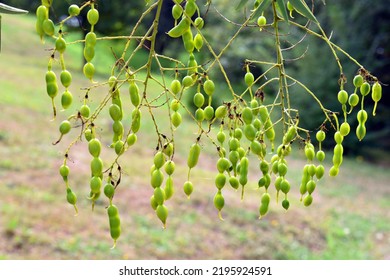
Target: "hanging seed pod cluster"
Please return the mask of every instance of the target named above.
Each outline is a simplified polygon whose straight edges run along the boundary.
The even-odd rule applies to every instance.
[[[196,0],[173,0],[172,15],[174,27],[165,34],[170,41],[180,40],[185,61],[157,53],[154,47],[163,4],[164,0],[148,1],[145,9],[124,44],[123,52],[103,81],[95,81],[95,46],[99,40],[112,40],[116,37],[98,37],[99,1],[86,1],[80,6],[73,4],[69,6],[69,15],[56,25],[52,20],[49,13],[52,1],[43,1],[37,9],[37,33],[43,41],[46,36],[54,38],[55,44],[50,55],[45,79],[47,92],[52,104],[54,117],[58,117],[54,100],[61,90],[61,118],[75,100],[69,89],[72,82],[72,75],[66,68],[65,62],[67,45],[74,42],[66,42],[65,21],[79,15],[85,8],[90,29],[83,40],[83,54],[86,62],[82,72],[90,84],[76,114],[70,113],[59,126],[60,138],[54,144],[64,140],[71,129],[78,129],[79,136],[71,141],[65,152],[64,161],[58,170],[65,183],[67,200],[76,210],[77,194],[86,190],[71,190],[71,171],[67,163],[73,146],[80,141],[87,141],[90,158],[90,188],[87,196],[93,210],[103,191],[105,197],[111,236],[115,243],[120,236],[121,231],[119,211],[114,202],[116,190],[120,187],[122,170],[118,160],[125,159],[137,143],[143,118],[151,118],[155,128],[156,140],[155,153],[151,160],[150,179],[150,201],[151,209],[166,228],[169,212],[169,200],[179,188],[189,199],[196,188],[191,176],[199,161],[204,144],[215,148],[216,161],[214,204],[220,218],[225,204],[224,194],[231,188],[239,191],[239,199],[244,199],[250,171],[254,165],[257,172],[259,203],[258,214],[260,218],[268,214],[272,201],[287,210],[290,206],[290,191],[294,188],[299,191],[302,204],[308,206],[314,203],[313,194],[325,175],[337,176],[343,161],[343,140],[347,137],[357,137],[360,141],[365,137],[368,114],[364,107],[365,102],[374,102],[374,116],[382,94],[381,83],[350,55],[330,41],[306,2],[301,0],[257,0],[250,4],[248,0],[241,0],[236,10],[252,5],[250,12],[221,53],[214,52],[212,40],[204,37],[203,28],[213,28],[205,23]],[[326,109],[310,88],[286,72],[279,34],[281,24],[289,24],[323,40],[329,46],[340,69],[339,92],[333,93],[340,103],[338,112]],[[264,31],[275,35],[275,56],[273,61],[266,62],[246,60],[242,81],[245,86],[244,92],[237,92],[233,87],[220,60],[243,28],[255,28],[260,39]],[[291,107],[289,89],[292,83],[314,98],[314,105],[323,112],[322,125],[314,132],[300,126],[299,119],[305,114]],[[175,180],[175,136],[180,131],[184,118],[196,124],[196,136],[189,145],[186,164],[188,171],[186,180],[182,182]],[[292,185],[289,170],[289,157],[293,149],[303,154],[307,162],[302,168],[302,175],[299,187]],[[104,110],[110,117],[112,139],[109,147],[103,147],[96,131],[96,124]],[[212,78],[212,71],[220,71],[225,78],[230,97],[216,107],[211,106],[214,96],[220,94],[221,82]],[[149,56],[146,64],[135,69],[133,60],[147,41]],[[338,56],[340,52],[357,65],[356,73],[345,74]],[[139,36],[139,27],[147,14],[154,14],[154,20],[143,36]],[[159,126],[155,120],[155,110],[165,110],[169,126]],[[89,100],[88,96],[97,88],[106,88],[106,94],[102,100]],[[270,86],[278,88],[275,99],[267,103],[264,98],[264,93]],[[318,28],[319,33],[295,22],[294,18],[305,18]],[[251,72],[251,65],[261,64],[266,69],[262,75],[256,76]],[[321,147],[326,137],[334,140],[334,149],[326,152]],[[106,148],[111,150],[115,157],[114,161],[108,161],[101,157],[101,151]],[[355,110],[359,110],[357,114],[358,127],[351,128],[348,116]],[[151,82],[159,84],[161,91],[157,96],[151,94],[148,86]],[[346,90],[347,76],[353,81],[354,91],[349,94]],[[326,154],[332,159],[332,165],[327,171],[324,162]],[[159,64],[159,73],[152,72],[152,64]],[[176,67],[163,67],[165,61],[173,63]],[[98,102],[95,111],[90,110],[91,102]],[[125,113],[130,113],[131,119],[124,119]],[[212,56],[212,60],[204,61],[204,57]],[[135,49],[130,49],[130,43],[135,43]]]

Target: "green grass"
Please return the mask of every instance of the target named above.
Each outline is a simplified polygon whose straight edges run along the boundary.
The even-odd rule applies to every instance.
[[[90,203],[87,199],[90,156],[87,151],[85,142],[78,143],[70,155],[70,185],[78,195],[79,216],[74,216],[74,208],[66,202],[65,186],[58,173],[67,144],[78,134],[75,130],[56,146],[50,144],[58,138],[58,124],[70,112],[75,112],[85,93],[82,89],[90,84],[80,71],[82,64],[81,45],[68,46],[65,56],[66,62],[73,75],[72,91],[76,103],[67,112],[60,111],[56,120],[52,121],[50,99],[45,92],[44,75],[50,53],[44,49],[51,44],[42,45],[34,32],[35,20],[29,16],[3,16],[3,47],[0,56],[0,107],[2,114],[0,127],[0,259],[387,259],[390,255],[390,237],[389,214],[390,196],[388,185],[390,177],[386,167],[368,164],[360,159],[345,159],[338,177],[321,179],[315,192],[313,205],[307,209],[299,201],[299,186],[304,159],[295,152],[288,158],[289,166],[288,176],[292,185],[290,210],[286,212],[272,200],[270,214],[258,220],[258,209],[261,192],[256,189],[259,174],[256,159],[250,156],[250,174],[244,200],[240,200],[240,193],[228,188],[224,189],[226,205],[223,210],[224,221],[220,221],[213,205],[216,155],[215,150],[205,139],[199,164],[190,174],[196,189],[188,200],[180,188],[187,177],[186,159],[189,147],[196,139],[196,127],[187,117],[176,132],[176,148],[175,196],[167,204],[169,208],[169,220],[165,231],[149,204],[149,199],[153,191],[149,184],[149,171],[156,142],[154,125],[147,111],[143,109],[143,121],[137,144],[128,151],[120,162],[124,171],[122,181],[115,197],[122,218],[122,234],[115,249],[111,250],[112,242],[109,235],[105,200],[101,200],[92,213]],[[103,82],[108,79],[115,58],[110,49],[112,42],[99,42],[96,55],[98,68],[97,82]],[[99,134],[105,145],[109,146],[111,124],[106,111],[98,122]],[[107,86],[93,89],[90,102],[94,104],[107,93]],[[164,110],[154,110],[156,121],[165,129],[169,123]],[[105,148],[102,155],[107,162],[115,157],[111,151]],[[147,94],[157,94],[162,90],[155,84],[151,84]],[[112,45],[116,55],[121,55],[121,41]],[[78,39],[81,34],[69,34],[67,40]],[[128,100],[124,98],[125,108],[131,108]],[[125,119],[129,119],[131,109],[125,112]],[[145,53],[136,63],[143,64]],[[330,156],[325,167],[330,168]],[[122,93],[128,98],[125,86]],[[270,191],[273,197],[276,192],[270,187]],[[55,72],[61,69],[55,63]]]

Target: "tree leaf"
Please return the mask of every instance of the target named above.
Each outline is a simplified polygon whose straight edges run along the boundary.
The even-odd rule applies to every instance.
[[[20,9],[11,6],[5,5],[7,4],[0,3],[0,13],[9,14],[24,14],[28,13],[28,11]]]
[[[272,1],[273,0],[263,0],[260,5],[259,5],[255,11],[252,16],[252,18],[256,18],[260,16],[265,9],[269,6]]]
[[[248,0],[241,0],[237,7],[236,6],[236,10],[240,10],[242,8],[247,4]]]
[[[289,0],[293,7],[300,13],[305,17],[315,22],[318,22],[316,18],[311,11],[304,0]]]
[[[276,1],[278,5],[278,6],[284,20],[288,23],[289,21],[287,12],[286,7],[286,5],[284,0],[278,0]]]

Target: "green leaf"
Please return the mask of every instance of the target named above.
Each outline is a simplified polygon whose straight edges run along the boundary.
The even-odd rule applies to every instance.
[[[278,5],[278,6],[284,20],[288,23],[289,21],[287,12],[286,5],[284,0],[278,0],[276,1]]]
[[[304,0],[289,0],[293,7],[300,13],[305,17],[315,22],[318,22],[316,18],[311,11]]]
[[[236,6],[236,10],[240,10],[242,8],[247,4],[248,0],[241,0],[237,7]]]
[[[271,4],[272,0],[263,0],[261,3],[254,12],[252,16],[252,18],[256,18],[260,16],[265,9]]]
[[[0,3],[0,13],[9,14],[24,14],[28,13],[28,11],[20,9]]]

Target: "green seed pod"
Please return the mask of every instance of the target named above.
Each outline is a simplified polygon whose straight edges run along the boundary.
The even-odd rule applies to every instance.
[[[173,195],[174,193],[174,189],[173,180],[171,176],[168,176],[164,190],[165,194],[165,200],[166,200],[170,199]]]
[[[171,37],[173,38],[177,38],[183,35],[190,27],[190,22],[188,18],[184,17],[183,17],[179,23],[170,30],[169,30],[167,34]]]
[[[247,124],[246,126],[245,124],[244,130],[244,134],[246,138],[250,141],[254,141],[256,137],[256,132],[257,132],[254,126],[252,125],[254,124]]]
[[[69,167],[67,165],[63,164],[59,169],[59,172],[61,176],[62,176],[65,181],[66,181],[70,171]]]
[[[75,193],[69,188],[67,188],[67,197],[66,195],[67,201],[68,203],[75,206],[75,205],[77,202],[77,197]],[[76,211],[77,213],[77,209],[76,207]]]
[[[59,127],[59,130],[62,135],[69,133],[69,132],[71,129],[71,125],[69,121],[67,120],[63,120],[65,121],[62,121]]]
[[[172,142],[164,144],[162,151],[166,156],[170,157],[172,156],[174,151],[174,147]]]
[[[259,208],[259,210],[260,218],[266,215],[268,211],[269,205],[267,204],[261,204]]]
[[[102,185],[102,181],[100,177],[94,176],[93,176],[90,181],[90,188],[92,193],[96,193],[100,192],[100,190]]]
[[[194,83],[196,79],[196,76],[193,76],[193,74],[197,73],[198,64],[193,53],[190,53],[189,57],[189,61],[188,61],[187,65],[189,69],[187,71],[187,75],[191,75],[193,78]],[[195,39],[199,40],[199,36],[195,36],[194,40],[194,44],[195,48],[197,43],[199,48],[199,41],[195,41]],[[203,45],[203,40],[202,43]]]
[[[111,200],[113,197],[115,192],[115,188],[114,187],[111,183],[107,183],[104,187],[104,192],[105,196]]]
[[[131,129],[133,133],[137,133],[139,131],[141,124],[141,111],[137,108],[135,108],[132,113],[132,120]]]
[[[236,138],[230,138],[229,141],[229,149],[232,151],[238,151],[236,150],[240,147],[240,143],[238,139]]]
[[[219,212],[219,218],[222,219],[221,213],[220,213],[222,209],[223,208],[225,203],[224,198],[220,190],[219,190],[216,195],[215,195],[213,200],[214,204],[214,205]]]
[[[173,126],[177,128],[181,124],[182,120],[181,114],[178,112],[174,112],[171,116],[171,121]]]
[[[343,103],[343,105],[347,103],[348,99],[348,93],[344,90],[340,90],[338,93],[338,100],[342,105]]]
[[[181,5],[177,4],[175,4],[172,8],[172,15],[175,20],[178,20],[181,16],[183,12],[183,9]]]
[[[228,170],[229,169],[231,164],[228,159],[224,158],[224,157],[220,158],[219,158],[217,162],[217,168],[220,173],[222,173]]]
[[[115,121],[119,121],[123,119],[122,111],[119,106],[115,104],[111,104],[109,108],[109,113],[111,118]]]
[[[88,46],[88,45],[90,46],[94,46],[96,45],[96,41],[97,39],[96,34],[92,31],[90,32],[88,32],[85,37],[85,45]],[[115,80],[116,82],[116,77]],[[110,86],[112,86],[111,84]]]
[[[154,198],[156,202],[158,205],[162,205],[164,203],[165,199],[165,194],[164,190],[160,187],[156,187],[154,190]]]
[[[203,38],[201,34],[197,33],[194,38],[193,40],[194,42],[194,46],[199,52],[201,48],[202,48],[203,44]]]
[[[216,186],[219,190],[223,188],[225,186],[226,182],[226,176],[222,173],[218,173],[216,176],[215,180],[215,184]]]
[[[173,99],[171,102],[170,107],[172,110],[176,112],[177,111],[180,109],[180,101],[176,99]]]
[[[316,187],[316,184],[314,180],[309,180],[309,181],[306,186],[307,190],[307,191],[309,194],[313,193]]]
[[[344,137],[343,136],[340,131],[336,131],[334,135],[334,139],[337,144],[341,144],[343,140]]]
[[[265,153],[262,146],[260,142],[256,140],[252,141],[250,145],[250,149],[254,154],[259,156],[262,157],[263,157]]]
[[[187,160],[187,165],[190,169],[195,167],[197,165],[201,150],[201,148],[199,144],[197,143],[195,143],[191,146]]]
[[[198,29],[202,29],[204,25],[204,21],[203,18],[199,17],[197,17],[194,22],[196,28],[197,27]]]
[[[121,121],[114,121],[112,127],[113,127],[113,131],[115,134],[116,135],[120,138],[122,137],[124,130],[124,129],[123,125]]]
[[[270,196],[268,192],[265,193],[264,192],[261,198],[261,204],[264,205],[269,205],[270,201]]]
[[[285,176],[287,174],[288,168],[286,164],[282,162],[280,163],[278,163],[278,172],[280,176]]]
[[[175,163],[171,160],[166,162],[164,167],[165,171],[168,175],[172,175],[174,173],[175,169]]]
[[[70,85],[72,81],[72,77],[71,73],[67,70],[62,70],[61,74],[60,75],[60,80],[62,85],[66,88],[68,88]]]
[[[43,3],[41,4],[48,8],[50,8],[52,4],[53,0],[42,0],[41,2]]]
[[[305,151],[305,155],[308,160],[311,161],[314,159],[315,155],[315,153],[314,148],[313,148],[308,145],[306,145],[304,151]]]
[[[163,152],[160,151],[156,153],[154,157],[154,164],[157,169],[160,169],[165,163],[165,157],[163,153]]]
[[[306,196],[303,201],[304,206],[308,207],[309,206],[312,204],[313,198],[310,194]]]
[[[73,96],[70,91],[66,90],[65,90],[61,97],[61,104],[64,110],[65,109],[66,109],[70,107],[72,103],[73,99]]]
[[[253,84],[254,80],[254,76],[251,72],[247,72],[245,75],[244,79],[247,86],[249,87]]]
[[[74,4],[73,4],[69,6],[68,11],[69,15],[73,17],[76,16],[78,16],[80,13],[80,9],[78,5]]]
[[[288,180],[287,179],[283,179],[280,184],[280,189],[283,193],[287,194],[290,190],[290,184]]]
[[[101,145],[100,141],[96,138],[89,140],[88,147],[89,153],[94,157],[99,157],[100,155],[101,149]]]
[[[209,79],[207,80],[206,80],[203,86],[203,88],[205,92],[208,96],[210,96],[214,93],[215,89],[215,85],[213,81]]]
[[[364,81],[363,77],[360,75],[356,75],[353,80],[353,83],[356,88],[357,88],[361,87]]]
[[[66,43],[65,39],[61,36],[62,37],[58,37],[55,42],[55,48],[60,54],[61,52],[61,54],[65,52],[66,47]]]
[[[124,143],[123,141],[119,140],[117,141],[116,142],[114,148],[115,152],[117,155],[121,155],[125,152]]]
[[[234,130],[233,134],[234,138],[238,139],[236,140],[241,140],[241,139],[243,135],[242,129],[239,127],[238,127]]]
[[[341,126],[340,127],[340,132],[341,136],[345,137],[346,136],[349,134],[350,130],[350,124],[349,126],[348,122],[343,122]]]
[[[162,184],[164,179],[164,175],[160,169],[156,169],[152,172],[151,181],[151,185],[154,189],[155,188],[161,187]]]
[[[239,158],[239,153],[236,151],[230,151],[229,154],[229,161],[232,163],[233,167],[237,166],[237,165]]]
[[[267,161],[263,160],[260,163],[259,167],[261,171],[263,174],[267,174],[269,171],[269,163]]]
[[[96,176],[98,177],[102,176],[103,172],[103,162],[101,158],[100,157],[96,157],[91,160],[91,164],[90,164],[92,176]]]
[[[214,115],[214,108],[211,106],[206,106],[204,110],[205,119],[209,121],[213,119]]]
[[[307,172],[309,175],[311,177],[315,176],[316,172],[316,166],[313,164],[309,164],[307,170]]]
[[[51,98],[53,98],[57,95],[58,91],[57,81],[56,74],[51,70],[50,70],[46,72],[45,79],[46,83],[47,93]]]
[[[231,187],[237,190],[239,186],[239,180],[235,177],[233,176],[229,178],[229,183]]]
[[[316,176],[319,181],[323,176],[325,172],[324,166],[320,164],[320,166],[319,164],[316,168]]]
[[[92,138],[93,140],[93,137],[92,130],[90,129],[86,129],[84,133],[85,139],[89,142]]]
[[[221,119],[225,118],[228,112],[227,107],[224,105],[222,105],[218,107],[215,111],[215,117],[219,119]]]
[[[108,207],[107,212],[109,217],[110,233],[111,236],[114,241],[114,247],[116,243],[116,241],[120,236],[121,233],[120,220],[117,207],[113,204]]]
[[[246,107],[242,110],[241,115],[241,116],[245,124],[251,124],[253,119],[253,116],[251,108],[247,107]]]
[[[36,11],[36,15],[38,20],[43,22],[44,20],[48,18],[48,10],[46,6],[42,5],[38,6],[38,7]]]
[[[156,210],[158,205],[154,198],[153,194],[150,199],[150,204],[153,210]]]
[[[135,107],[138,107],[140,103],[141,98],[140,97],[139,93],[139,89],[136,83],[130,83],[129,87],[129,91],[131,102]]]
[[[363,109],[362,109],[358,112],[357,117],[357,119],[360,124],[364,124],[367,120],[368,116],[366,111]]]
[[[226,138],[226,134],[221,130],[222,131],[219,131],[217,135],[217,139],[219,143],[223,144]]]
[[[199,108],[203,106],[204,104],[205,99],[202,93],[198,92],[194,95],[193,101],[194,105]]]
[[[357,105],[359,102],[359,96],[355,93],[354,93],[350,95],[348,101],[348,102],[351,107],[352,108],[356,106],[357,106]]]
[[[332,177],[334,177],[338,175],[339,171],[339,167],[335,166],[332,166],[329,171],[329,175]]]
[[[366,133],[366,128],[364,124],[360,124],[357,126],[356,133],[357,137],[359,140],[360,141],[365,137]]]
[[[183,44],[187,52],[191,54],[193,51],[195,46],[193,38],[193,35],[191,29],[189,28],[182,34],[182,38]]]
[[[324,131],[323,130],[319,130],[316,134],[316,138],[318,142],[323,142],[325,139],[326,135]]]
[[[266,20],[265,16],[262,15],[258,17],[257,22],[257,23],[260,28],[265,26],[267,24],[267,20]]]
[[[198,122],[202,122],[205,118],[204,110],[200,108],[198,108],[195,112],[195,118]]]
[[[171,82],[170,88],[173,94],[177,95],[181,90],[181,84],[179,80],[175,79]]]
[[[321,150],[319,150],[318,152],[317,150],[316,156],[317,160],[321,162],[324,161],[325,157],[325,152]]]
[[[45,19],[42,24],[42,28],[45,34],[49,36],[53,36],[55,32],[55,27],[53,21],[50,19]]]
[[[361,86],[360,88],[360,92],[362,96],[364,96],[368,95],[371,89],[371,87],[369,83],[368,82],[364,82]]]
[[[194,15],[198,8],[196,4],[195,0],[188,0],[185,6],[184,10],[186,14],[188,17],[192,17]]]
[[[94,66],[91,62],[87,62],[84,66],[83,68],[83,72],[86,78],[90,79],[92,81],[95,71],[95,67]]]
[[[93,8],[89,10],[87,14],[87,19],[90,25],[92,26],[96,25],[99,19],[99,13],[97,9]]]
[[[129,147],[135,144],[137,140],[137,135],[133,133],[130,133],[132,134],[128,134],[130,135],[128,136],[126,141]]]
[[[79,111],[81,116],[85,118],[88,118],[90,114],[90,109],[88,105],[85,104],[81,106]]]
[[[285,198],[282,202],[282,207],[286,210],[288,210],[290,205],[289,201],[286,199]]]
[[[297,130],[295,126],[290,126],[283,138],[283,144],[286,145],[290,143],[292,141],[293,141],[296,136]]]
[[[84,57],[87,62],[91,62],[95,55],[95,46],[93,45],[87,44],[84,49],[83,52]]]
[[[372,87],[372,98],[375,103],[374,105],[373,112],[373,116],[377,115],[376,114],[376,111],[377,105],[380,100],[382,97],[382,88],[379,82],[377,80]]]
[[[193,190],[193,186],[192,182],[188,181],[186,181],[183,186],[184,193],[186,194],[189,199],[190,197],[191,193],[192,195]]]
[[[158,205],[156,209],[156,212],[157,216],[163,224],[163,227],[166,228],[166,222],[168,215],[168,210],[166,206],[164,205]]]
[[[252,112],[253,116],[257,116],[259,112],[259,104],[257,100],[256,99],[252,99],[250,103],[251,109],[252,107]],[[254,121],[258,120],[258,121],[260,120],[256,119]]]

